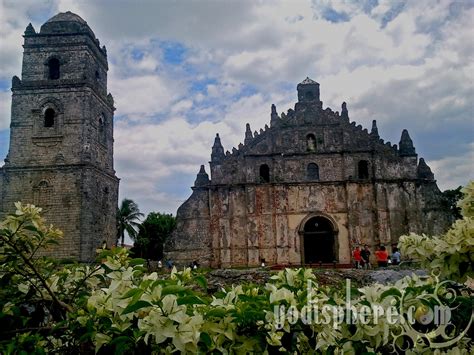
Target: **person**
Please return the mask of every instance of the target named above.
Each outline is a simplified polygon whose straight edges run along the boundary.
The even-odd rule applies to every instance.
[[[381,245],[379,249],[375,253],[377,260],[378,266],[381,267],[387,267],[388,265],[388,254],[384,245]]]
[[[361,258],[361,251],[359,246],[356,246],[355,250],[353,252],[353,256],[355,264],[356,269],[358,269],[362,266],[361,263],[362,259]]]
[[[395,248],[394,246],[392,255],[391,257],[392,265],[399,265],[401,260],[401,256],[400,252],[396,246]]]
[[[166,265],[169,270],[171,270],[173,267],[173,263],[171,259],[169,259],[166,261]]]
[[[361,257],[362,265],[365,269],[369,269],[370,267],[370,257],[371,253],[369,249],[368,245],[364,245],[364,249],[361,252]]]

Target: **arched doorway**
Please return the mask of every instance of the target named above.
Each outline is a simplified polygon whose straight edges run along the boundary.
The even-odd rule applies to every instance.
[[[305,222],[303,232],[303,239],[304,261],[305,264],[320,263],[331,263],[335,260],[337,260],[336,255],[336,249],[335,230],[332,222],[328,218],[321,216],[314,216]]]

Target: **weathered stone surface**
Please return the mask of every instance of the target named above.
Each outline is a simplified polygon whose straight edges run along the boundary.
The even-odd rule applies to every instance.
[[[107,92],[107,60],[105,47],[100,48],[99,42],[85,21],[75,14],[69,12],[58,14],[44,24],[38,34],[31,25],[26,28],[21,80],[15,76],[12,81],[12,99],[10,145],[4,167],[0,169],[0,216],[13,211],[15,202],[33,203],[43,208],[46,219],[64,232],[64,240],[48,254],[57,257],[88,261],[95,257],[95,250],[105,239],[110,246],[115,240],[118,181],[113,168],[113,100]]]
[[[177,231],[165,246],[166,256],[178,263],[188,263],[196,259],[200,264],[215,267],[244,266],[258,266],[263,258],[267,265],[279,264],[292,265],[323,262],[346,264],[351,263],[351,250],[358,244],[368,244],[373,252],[380,243],[392,247],[401,235],[410,232],[436,234],[443,232],[451,222],[451,217],[442,208],[442,196],[426,163],[420,158],[420,164],[408,131],[404,130],[401,136],[400,148],[380,139],[375,120],[370,133],[350,121],[347,104],[343,102],[341,115],[328,108],[323,109],[318,84],[309,78],[298,85],[298,101],[294,108],[278,116],[275,106],[271,108],[270,127],[252,135],[250,125],[245,126],[244,143],[225,155],[221,140],[217,134],[212,150],[210,166],[211,178],[208,184],[204,184],[202,168],[191,196],[177,211]]]

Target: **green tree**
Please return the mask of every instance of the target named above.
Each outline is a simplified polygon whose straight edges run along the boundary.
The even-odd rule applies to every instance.
[[[449,189],[444,191],[443,195],[445,199],[444,203],[447,210],[451,212],[455,219],[459,219],[462,218],[461,211],[461,210],[457,205],[458,201],[460,201],[463,197],[463,193],[461,192],[462,186],[459,186],[458,188],[450,190]]]
[[[148,259],[160,260],[163,256],[163,247],[164,243],[176,227],[176,218],[171,214],[166,214],[154,212],[150,212],[139,228],[138,236],[135,241],[133,252],[138,256]]]
[[[144,216],[139,210],[138,206],[133,200],[125,198],[123,199],[119,208],[117,212],[117,224],[118,234],[117,238],[121,239],[121,243],[122,247],[124,244],[125,230],[130,237],[134,240],[137,235],[137,231],[140,226],[139,219]]]

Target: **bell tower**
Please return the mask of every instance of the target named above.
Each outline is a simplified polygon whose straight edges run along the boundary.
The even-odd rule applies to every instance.
[[[107,93],[107,73],[108,69],[106,47],[102,47],[87,23],[79,16],[70,12],[58,14],[47,21],[37,33],[30,23],[24,33],[24,48],[21,79],[14,75],[12,82],[12,101],[9,151],[0,175],[1,213],[13,211],[15,201],[34,204],[43,208],[46,219],[64,232],[64,238],[58,247],[50,252],[55,257],[87,261],[94,259],[96,249],[105,239],[110,246],[116,239],[116,214],[119,182],[113,167],[113,124],[114,104],[112,95]]]

